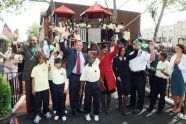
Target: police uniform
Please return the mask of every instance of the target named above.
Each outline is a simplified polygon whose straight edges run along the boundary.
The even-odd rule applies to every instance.
[[[131,75],[132,79],[131,84],[131,90],[130,105],[134,107],[136,107],[136,109],[141,111],[143,108],[145,92],[145,84],[146,82],[145,73],[147,62],[150,61],[150,54],[144,51],[140,50],[139,49],[138,53],[137,57],[136,57],[133,59],[129,61],[129,66],[131,70]],[[137,106],[136,104],[136,93],[137,91],[138,97]]]
[[[86,114],[90,114],[91,112],[92,100],[93,98],[93,113],[94,115],[98,115],[99,114],[100,106],[100,82],[99,84],[100,74],[99,63],[100,63],[99,59],[96,58],[91,67],[88,63],[86,66],[85,66],[82,72],[80,79],[82,81],[86,81],[85,90],[84,108],[84,113]]]
[[[155,75],[155,80],[152,86],[152,89],[150,101],[150,106],[149,106],[151,110],[153,109],[155,104],[156,104],[156,99],[157,101],[158,94],[160,94],[160,97],[158,105],[158,110],[161,111],[164,109],[165,105],[165,99],[166,91],[167,81],[169,77],[170,76],[167,76],[161,72],[161,70],[165,70],[163,71],[168,74],[170,73],[170,64],[166,59],[164,62],[160,61],[158,62],[157,67],[158,71],[157,69]]]

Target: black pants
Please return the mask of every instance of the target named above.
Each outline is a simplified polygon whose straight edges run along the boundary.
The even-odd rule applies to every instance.
[[[45,113],[49,112],[49,90],[43,90],[45,91],[40,91],[35,93],[34,98],[34,102],[35,112],[36,116],[37,114],[41,114],[41,108],[43,108],[43,113],[43,114],[47,114]],[[43,107],[42,106],[43,104]]]
[[[64,88],[65,84],[63,83],[64,84],[60,84],[56,85],[58,84],[53,84],[53,95],[54,99],[53,97],[54,103],[55,107],[54,105],[56,112],[57,110],[57,115],[62,117],[63,116],[65,115],[65,105],[64,92]]]
[[[136,106],[137,109],[143,109],[144,102],[145,92],[145,85],[146,83],[145,72],[132,72],[132,77],[131,88],[131,92],[130,103],[132,106]],[[138,96],[137,107],[136,105],[136,91]]]
[[[153,86],[152,86],[155,81],[155,73],[150,70],[149,71],[149,78],[150,92],[150,96],[151,98],[152,90]]]
[[[100,83],[98,82],[86,82],[85,89],[85,93],[84,106],[84,110],[85,114],[89,114],[91,113],[92,103],[92,99],[93,101],[93,114],[95,115],[99,115],[100,107]]]
[[[76,111],[76,110],[81,108],[80,105],[80,75],[72,74],[69,76],[69,88],[70,102],[70,106],[72,111]]]
[[[32,93],[32,86],[31,77],[30,80],[26,80],[25,83],[25,85],[26,89],[25,87],[26,91],[26,106],[28,115],[30,115],[34,114],[34,105],[33,107],[34,103],[34,97]]]
[[[152,86],[152,91],[151,93],[152,97],[150,99],[150,107],[151,107],[153,108],[156,103],[156,102],[158,95],[159,93],[160,95],[160,100],[159,98],[158,108],[159,110],[163,110],[165,106],[165,98],[166,92],[167,80],[162,78],[156,77],[155,76],[155,81]]]
[[[56,110],[55,106],[56,108],[56,106],[54,102],[54,97],[53,88],[54,90],[53,85],[53,81],[49,80],[50,91],[51,95],[52,105],[53,110],[57,111]]]

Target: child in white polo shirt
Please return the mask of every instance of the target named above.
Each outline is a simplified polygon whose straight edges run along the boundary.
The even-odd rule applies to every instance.
[[[159,56],[159,61],[157,65],[157,68],[153,70],[156,70],[155,76],[155,80],[152,86],[152,88],[151,95],[152,95],[150,99],[150,105],[148,109],[146,110],[150,112],[153,110],[155,103],[156,105],[156,101],[157,99],[159,93],[160,95],[160,97],[158,105],[158,109],[157,113],[160,114],[161,114],[163,109],[164,109],[165,105],[165,99],[167,84],[169,78],[170,68],[170,63],[167,59],[167,54],[165,52],[161,52]]]
[[[91,111],[92,101],[93,99],[93,109],[94,119],[95,121],[99,121],[99,117],[100,103],[100,84],[99,80],[100,78],[100,74],[99,63],[100,63],[99,59],[95,58],[93,54],[91,52],[88,56],[88,63],[84,68],[81,75],[80,80],[81,81],[86,82],[85,86],[85,90],[84,107],[84,111],[86,120],[89,121],[91,120],[90,115]]]
[[[37,124],[40,122],[41,118],[40,113],[41,115],[41,108],[43,108],[43,114],[49,119],[51,118],[51,115],[49,111],[49,87],[48,78],[49,64],[47,62],[45,55],[43,53],[39,53],[38,58],[38,65],[36,65],[33,69],[31,74],[32,80],[32,92],[34,96],[34,102],[35,116],[34,123]],[[43,104],[43,107],[42,106]]]
[[[55,105],[54,107],[56,108],[56,112],[57,112],[54,118],[54,120],[58,120],[60,116],[62,119],[62,121],[66,121],[65,110],[66,110],[65,108],[65,104],[64,93],[66,93],[68,88],[68,82],[67,78],[66,71],[62,66],[62,59],[60,58],[55,58],[54,63],[54,68],[51,68],[52,73],[53,89],[53,104]]]

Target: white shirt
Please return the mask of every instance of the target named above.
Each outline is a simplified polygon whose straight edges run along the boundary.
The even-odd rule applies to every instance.
[[[184,79],[185,84],[186,82],[186,56],[184,53],[179,64],[178,65],[179,69],[180,69]],[[172,74],[174,67],[174,62],[176,58],[176,54],[172,56],[170,61],[171,67],[170,75],[172,75]]]
[[[105,24],[104,23],[102,28],[105,29],[106,29],[107,25]]]
[[[115,32],[118,33],[120,32],[120,27],[118,26],[116,27],[115,28]]]
[[[90,65],[89,67],[88,63],[84,68],[81,75],[80,80],[81,81],[95,82],[99,80],[100,78],[100,71],[99,66],[100,60],[96,58],[91,67]]]
[[[80,73],[81,73],[85,65],[85,60],[82,52],[79,53],[80,55]],[[76,73],[77,65],[77,61],[76,59],[76,64],[72,72],[73,73],[77,74]],[[77,55],[78,56],[78,52]]]
[[[80,40],[81,40],[81,38],[79,34],[75,34],[74,37],[77,41]]]
[[[43,47],[43,51],[46,56],[46,58],[49,58],[50,56],[50,51],[54,50],[55,47],[51,45],[45,44]],[[50,49],[49,47],[50,45]]]
[[[169,76],[167,76],[161,72],[161,70],[164,70],[165,73],[170,74],[170,64],[169,61],[165,60],[163,63],[162,61],[159,61],[157,65],[157,67],[156,67],[158,70],[156,70],[156,74],[155,74],[157,77],[164,78],[164,79],[168,79],[169,78]],[[160,69],[160,70],[159,70]]]
[[[55,59],[52,55],[49,60],[49,64],[51,69],[49,71],[48,76],[48,80],[52,81],[52,71],[51,71],[54,67],[54,59]]]
[[[129,66],[131,70],[131,71],[135,72],[140,71],[144,71],[146,68],[148,60],[149,62],[150,60],[150,54],[144,51],[140,50],[138,51],[138,55],[133,59],[129,61]],[[134,52],[130,53],[130,54],[134,54],[132,53]]]
[[[123,25],[119,25],[116,27],[120,29],[120,30],[124,28],[124,26]]]
[[[126,31],[125,30],[123,37],[124,39],[128,41],[129,39],[130,41],[130,32]]]
[[[61,84],[65,83],[65,90],[67,90],[69,83],[67,78],[66,71],[64,68],[58,69],[56,67],[52,67],[54,68],[51,68],[52,74],[52,80],[54,84]]]
[[[35,79],[35,84],[34,91],[39,92],[39,91],[43,91],[49,89],[48,76],[48,71],[49,65],[48,63],[44,63],[40,65],[39,64],[34,67],[31,74],[31,77]]]

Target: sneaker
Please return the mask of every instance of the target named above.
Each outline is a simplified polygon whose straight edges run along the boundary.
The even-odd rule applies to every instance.
[[[39,123],[41,119],[42,118],[38,115],[37,114],[34,120],[34,124],[39,124]]]
[[[67,120],[65,115],[64,117],[63,115],[62,120],[62,121],[66,121]]]
[[[91,121],[91,119],[90,114],[86,114],[88,115],[85,115],[86,121]]]
[[[59,118],[59,116],[55,116],[54,119],[54,120],[58,120]]]
[[[98,115],[94,115],[94,119],[95,121],[99,121],[99,116]]]
[[[56,111],[54,109],[53,114],[56,114]]]
[[[66,115],[68,113],[66,109],[65,112]]]
[[[185,120],[186,120],[186,114],[179,113],[178,116],[178,118]]]
[[[51,116],[50,112],[48,112],[44,115],[48,120],[49,118],[50,120]]]

